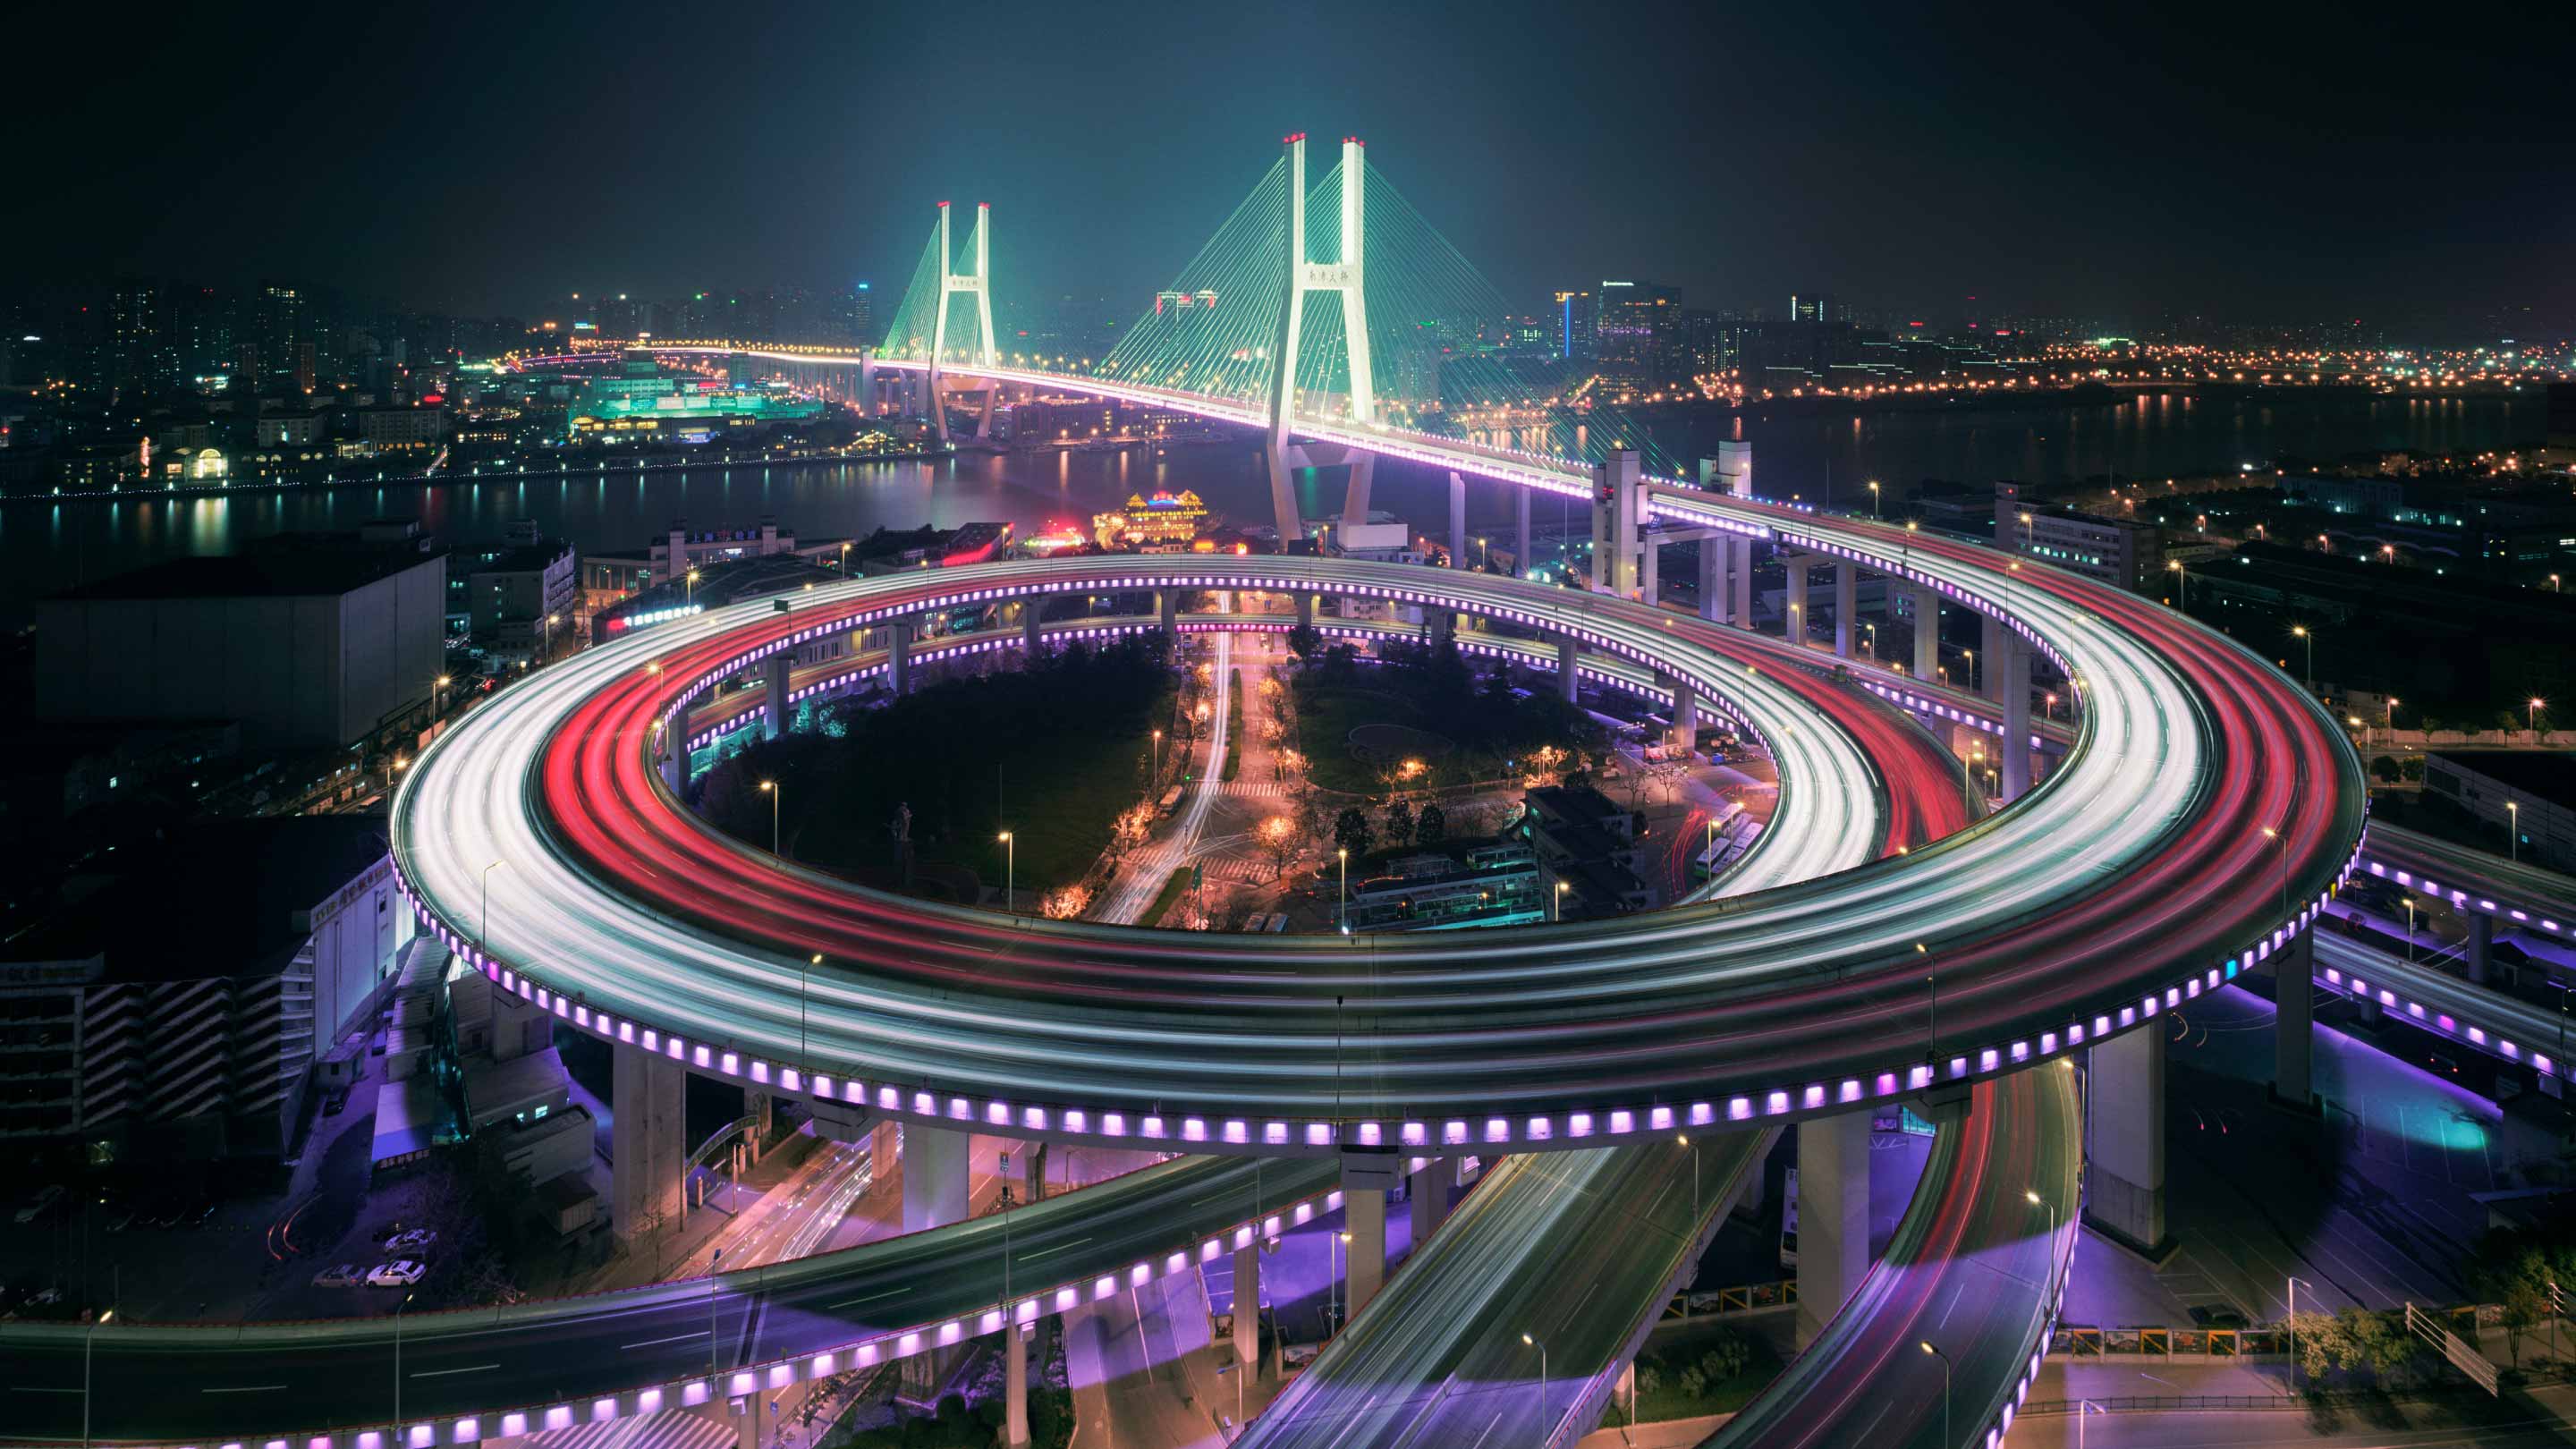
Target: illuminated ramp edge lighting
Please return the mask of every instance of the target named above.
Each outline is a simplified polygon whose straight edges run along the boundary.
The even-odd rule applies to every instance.
[[[1705,680],[1710,695],[1744,701],[1761,676],[1715,677],[1662,611],[1485,576],[1323,559],[1084,559],[980,566],[817,589],[794,616],[718,611],[591,652],[506,691],[424,754],[395,804],[397,862],[429,925],[486,972],[575,1025],[718,1074],[931,1120],[1220,1152],[1322,1153],[1348,1145],[1586,1147],[1682,1125],[1783,1120],[2003,1073],[2132,1027],[2283,949],[2349,869],[2360,826],[2358,760],[2300,692],[2250,655],[2149,605],[2044,569],[1999,575],[1986,552],[1762,505],[1658,489],[1655,506],[1870,562],[1997,615],[2072,674],[2085,713],[2064,768],[2012,809],[1916,855],[1726,902],[1595,924],[1479,932],[1477,941],[1372,940],[1376,1066],[1335,1100],[1336,993],[1347,994],[1351,942],[1291,938],[1204,939],[1030,920],[879,897],[774,864],[673,813],[641,757],[650,722],[795,636],[958,602],[1145,588],[1314,590],[1460,609]],[[720,914],[762,925],[685,926],[635,882],[688,879],[634,858],[600,822],[630,821],[691,869],[744,875]],[[1789,802],[1873,790],[1864,767],[1794,733],[1777,738]],[[828,939],[833,970],[813,990],[810,1080],[798,1068],[798,965]],[[1928,1064],[1910,985],[1923,977],[1921,943],[1940,978],[1940,1050]],[[496,857],[517,867],[495,875],[490,950],[472,940],[475,871]],[[565,859],[566,810],[603,813],[579,862]],[[585,788],[531,790],[539,761]],[[866,930],[893,932],[901,953],[870,946]]]
[[[197,1449],[431,1449],[690,1408],[864,1369],[1053,1315],[1207,1263],[1339,1208],[1338,1164],[1195,1157],[1172,1161],[1017,1209],[845,1250],[728,1274],[581,1297],[369,1319],[246,1325],[0,1323],[0,1357],[25,1382],[91,1385],[86,1423],[82,1395],[21,1394],[11,1405],[11,1440],[169,1445]],[[399,1330],[405,1374],[400,1425],[391,1422],[389,1351]],[[1014,1267],[1005,1295],[1005,1247]],[[710,1328],[726,1336],[711,1352]]]

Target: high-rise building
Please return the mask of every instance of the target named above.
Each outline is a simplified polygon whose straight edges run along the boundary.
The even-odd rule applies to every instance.
[[[177,382],[178,360],[170,344],[161,288],[147,282],[128,281],[116,284],[109,292],[107,380],[119,393],[128,396],[168,389]]]
[[[1816,293],[1797,293],[1790,297],[1790,320],[1798,322],[1823,323],[1844,321],[1840,307],[1830,294]]]
[[[1564,360],[1589,362],[1596,354],[1596,299],[1590,291],[1561,291],[1556,293],[1558,356]]]
[[[1602,374],[1634,384],[1653,385],[1681,378],[1687,371],[1680,289],[1657,283],[1605,280],[1598,291],[1595,358]]]

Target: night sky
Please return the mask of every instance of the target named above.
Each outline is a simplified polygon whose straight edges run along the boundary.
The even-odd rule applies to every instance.
[[[60,5],[13,20],[12,225],[0,231],[0,274],[22,283],[113,276],[318,282],[417,306],[542,316],[575,289],[665,296],[712,286],[903,284],[939,198],[992,201],[1026,296],[1074,290],[1147,301],[1262,174],[1285,131],[1364,136],[1375,164],[1517,303],[1609,275],[1676,282],[1694,306],[1781,305],[1791,289],[1831,291],[1856,304],[2087,312],[2150,321],[2163,309],[2247,320],[2576,326],[2576,154],[2566,102],[2576,6],[2348,8],[2104,6],[1405,7],[567,5],[264,7],[232,13]]]

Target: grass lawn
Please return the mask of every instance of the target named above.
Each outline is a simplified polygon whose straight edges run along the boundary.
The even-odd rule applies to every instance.
[[[1301,693],[1298,721],[1301,748],[1309,760],[1309,776],[1320,789],[1370,795],[1378,790],[1377,767],[1355,758],[1349,744],[1350,731],[1362,725],[1381,723],[1419,727],[1419,710],[1394,694],[1370,690],[1331,688]]]
[[[1174,906],[1188,887],[1191,874],[1191,867],[1183,866],[1175,869],[1140,919],[1140,924],[1150,926],[1159,924],[1164,914]]]
[[[1689,1330],[1655,1341],[1636,1359],[1639,1369],[1636,1419],[1641,1423],[1737,1412],[1776,1377],[1784,1365],[1765,1340],[1722,1323],[1710,1322],[1703,1333]],[[1722,1336],[1744,1342],[1748,1352],[1742,1369],[1721,1379],[1684,1373],[1698,1368],[1710,1349]],[[1618,1427],[1628,1418],[1614,1403],[1606,1408],[1602,1428]],[[1692,1377],[1702,1378],[1693,1393]]]

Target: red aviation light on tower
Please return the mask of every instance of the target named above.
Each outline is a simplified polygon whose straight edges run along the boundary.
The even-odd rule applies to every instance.
[[[991,204],[987,202],[978,202],[977,204],[979,211],[989,211],[991,208]]]
[[[1350,135],[1344,137],[1344,144],[1358,146],[1365,144],[1358,136]]]
[[[935,203],[938,208],[945,209],[950,206],[950,202],[946,200],[941,200]]]
[[[1307,139],[1306,133],[1299,132],[1283,137],[1283,144],[1293,144],[1302,142]]]

